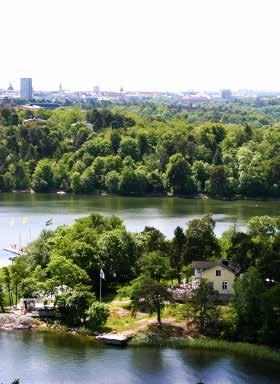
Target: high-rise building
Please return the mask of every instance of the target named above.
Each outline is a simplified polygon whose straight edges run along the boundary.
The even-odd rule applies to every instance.
[[[98,86],[94,86],[93,91],[94,95],[98,96],[100,93],[100,87]]]
[[[31,100],[32,98],[32,78],[21,78],[20,81],[20,98],[27,100]]]
[[[232,98],[232,93],[230,89],[224,89],[221,91],[221,95],[222,99],[229,100]]]

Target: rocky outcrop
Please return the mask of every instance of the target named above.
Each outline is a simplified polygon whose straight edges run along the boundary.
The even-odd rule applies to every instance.
[[[0,313],[0,329],[4,330],[23,329],[27,329],[36,328],[40,326],[41,322],[36,319],[30,317],[25,315],[19,315],[2,313],[1,315]]]

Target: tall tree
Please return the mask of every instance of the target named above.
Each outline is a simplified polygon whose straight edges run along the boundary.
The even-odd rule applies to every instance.
[[[220,255],[220,246],[218,240],[215,235],[214,230],[215,226],[215,222],[210,215],[206,215],[201,219],[195,219],[190,222],[188,227],[186,231],[186,244],[184,256],[185,264],[189,264],[193,260],[204,260],[208,259],[212,257],[216,257]]]
[[[210,332],[215,333],[215,327],[220,315],[218,307],[219,299],[219,295],[218,291],[215,291],[211,285],[206,281],[202,278],[200,285],[194,292],[192,296],[191,301],[193,309],[193,321],[198,325],[200,333],[206,333]]]
[[[171,267],[176,271],[176,275],[179,285],[181,282],[181,272],[184,262],[184,257],[183,259],[186,242],[186,237],[183,230],[180,226],[179,226],[175,228],[173,240],[172,238],[171,249],[170,257]]]

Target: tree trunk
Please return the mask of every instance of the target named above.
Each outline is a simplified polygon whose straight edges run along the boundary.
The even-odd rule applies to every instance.
[[[16,306],[18,303],[18,286],[16,285],[15,293],[16,297]]]
[[[161,312],[159,298],[157,295],[156,301],[156,305],[157,317],[157,321],[160,328],[162,324],[161,323]]]
[[[181,284],[181,280],[180,271],[181,270],[177,269],[177,276],[178,284],[180,285]]]

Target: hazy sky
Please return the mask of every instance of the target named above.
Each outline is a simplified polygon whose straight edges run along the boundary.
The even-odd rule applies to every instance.
[[[23,0],[0,0],[0,30],[1,42],[0,65],[0,88],[6,88],[10,79],[17,88],[21,77],[32,76],[35,89],[57,89],[60,81],[66,89],[92,89],[93,85],[99,85],[103,88],[115,90],[123,86],[125,90],[171,90],[178,91],[193,88],[198,89],[229,88],[280,89],[280,27],[279,23],[280,7],[280,0]]]

